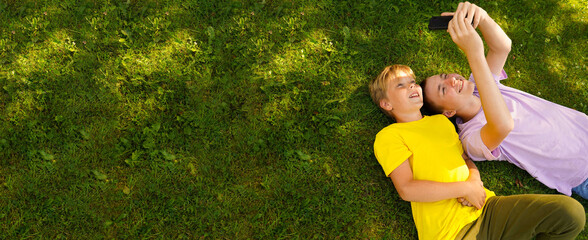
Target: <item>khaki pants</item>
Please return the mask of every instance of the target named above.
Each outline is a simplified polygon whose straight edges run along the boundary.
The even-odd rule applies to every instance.
[[[489,198],[484,208],[481,216],[475,221],[467,225],[461,230],[456,239],[515,239],[519,240],[528,239],[532,239],[535,235],[537,240],[550,239],[574,239],[584,228],[586,218],[586,214],[582,205],[574,199],[563,195],[548,195],[526,194],[525,195],[497,196]]]

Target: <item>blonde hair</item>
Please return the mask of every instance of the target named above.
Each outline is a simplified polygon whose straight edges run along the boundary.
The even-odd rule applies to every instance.
[[[404,77],[407,75],[415,79],[415,75],[411,68],[405,65],[396,64],[385,67],[383,71],[374,79],[370,80],[369,88],[370,94],[373,101],[381,110],[389,116],[393,117],[389,112],[381,108],[380,101],[386,98],[387,87],[389,82],[390,81],[399,77]]]

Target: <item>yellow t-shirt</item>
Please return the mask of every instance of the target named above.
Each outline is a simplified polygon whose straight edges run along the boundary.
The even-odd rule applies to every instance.
[[[444,115],[426,116],[421,120],[405,123],[394,123],[383,129],[377,134],[374,146],[375,155],[387,176],[402,163],[408,159],[412,170],[414,179],[419,180],[427,180],[441,182],[447,182],[466,181],[469,176],[469,170],[462,156],[463,151],[461,143],[452,123]],[[456,199],[447,199],[442,201],[432,202],[411,202],[413,217],[418,233],[419,239],[423,240],[434,239],[454,239],[459,232],[464,226],[478,218],[483,211],[472,207],[463,206]],[[487,199],[496,194],[486,189]]]

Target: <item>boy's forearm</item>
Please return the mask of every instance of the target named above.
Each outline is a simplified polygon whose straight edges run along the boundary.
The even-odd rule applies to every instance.
[[[479,55],[468,55],[468,60],[471,69],[474,76],[480,97],[481,103],[487,122],[484,128],[488,127],[488,130],[496,141],[489,146],[485,141],[485,143],[489,149],[494,149],[496,144],[500,142],[512,130],[513,122],[510,112],[506,105],[499,89],[493,78],[491,71],[484,57]]]
[[[463,197],[466,195],[467,187],[468,182],[440,182],[420,180],[413,180],[405,186],[405,190],[401,193],[399,192],[404,200],[416,202],[430,202]],[[471,160],[467,159],[465,161],[470,173],[469,180],[481,182],[481,178],[478,170],[474,163]]]
[[[488,46],[490,51],[497,51],[510,52],[512,41],[499,25],[489,16],[482,21],[478,27],[482,33],[483,36]]]
[[[490,124],[492,119],[499,117],[510,117],[510,113],[508,110],[497,85],[494,80],[491,72],[484,56],[479,54],[472,54],[467,56],[474,79],[476,79],[476,83],[486,118]]]
[[[420,180],[414,180],[405,185],[403,189],[396,188],[403,200],[413,202],[432,202],[444,200],[449,199],[455,199],[459,197],[463,197],[465,195],[465,189],[467,189],[464,182],[440,182]]]

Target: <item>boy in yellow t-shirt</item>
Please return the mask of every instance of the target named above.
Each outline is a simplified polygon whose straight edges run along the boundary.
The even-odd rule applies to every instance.
[[[476,189],[480,201],[485,201],[490,197],[496,195],[491,191],[483,188],[474,164],[468,166],[462,157],[463,152],[461,144],[451,122],[441,115],[425,116],[419,120],[408,122],[400,122],[386,127],[377,134],[374,146],[376,156],[384,170],[385,174],[392,177],[392,173],[407,161],[412,171],[414,180],[430,181],[431,188],[435,182],[461,184],[466,185],[471,182],[470,188]],[[456,194],[452,198],[438,197],[430,200],[436,202],[420,202],[416,197],[411,202],[413,217],[421,239],[453,239],[460,229],[477,219],[481,214],[483,210],[472,207],[463,206],[457,199],[462,194]],[[404,200],[409,198],[408,193],[399,191]],[[455,191],[465,190],[467,187],[455,188]],[[432,194],[424,191],[420,194]],[[447,188],[439,186],[439,190]],[[394,181],[395,184],[403,181]]]

